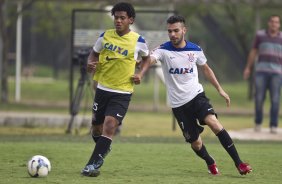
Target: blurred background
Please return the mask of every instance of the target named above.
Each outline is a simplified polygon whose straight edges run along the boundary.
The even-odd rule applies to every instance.
[[[128,111],[121,128],[114,140],[113,151],[109,156],[101,177],[95,178],[98,183],[188,183],[210,183],[251,183],[281,183],[282,163],[280,158],[282,154],[282,128],[275,134],[269,134],[269,93],[265,102],[264,109],[265,116],[263,126],[265,131],[254,133],[254,107],[252,78],[248,81],[243,80],[243,72],[256,30],[266,28],[267,18],[273,14],[282,15],[282,0],[123,0],[133,4],[137,12],[135,22],[131,28],[144,36],[151,49],[167,40],[166,19],[173,14],[180,14],[186,18],[188,29],[187,39],[202,47],[210,65],[222,86],[231,98],[231,106],[227,108],[224,100],[200,73],[200,80],[217,113],[220,121],[233,139],[243,159],[252,165],[254,172],[246,177],[239,177],[232,162],[220,145],[216,136],[207,127],[201,136],[219,165],[223,175],[219,177],[205,177],[206,166],[195,156],[189,145],[185,144],[181,131],[178,127],[167,104],[166,90],[158,66],[151,67],[141,84],[136,86]],[[79,172],[94,147],[89,132],[92,105],[95,92],[93,88],[92,75],[84,73],[85,60],[98,35],[106,29],[113,28],[113,20],[109,13],[112,6],[121,0],[0,0],[0,156],[0,183],[8,184],[13,183],[30,184],[42,181],[46,183],[93,183],[92,179],[79,177]],[[31,179],[27,176],[26,167],[27,160],[32,156],[38,154],[46,156],[52,162],[52,173],[45,180]],[[282,122],[282,110],[278,121]]]
[[[6,117],[15,117],[26,114],[32,117],[36,114],[47,113],[63,115],[67,118],[63,120],[65,125],[69,122],[68,118],[72,111],[72,102],[76,95],[75,91],[78,87],[78,83],[81,79],[81,65],[77,60],[77,52],[93,45],[99,32],[109,28],[113,28],[113,22],[109,12],[112,5],[120,1],[107,0],[4,0],[0,0],[0,24],[1,28],[0,45],[0,62],[1,94],[0,105],[1,123],[6,125],[14,121],[8,121]],[[244,81],[242,75],[248,53],[251,47],[254,36],[256,30],[266,28],[267,17],[275,13],[281,16],[282,1],[278,0],[161,0],[149,1],[127,0],[135,6],[137,13],[136,21],[132,27],[143,35],[152,48],[168,39],[166,33],[166,18],[172,14],[176,13],[184,16],[188,23],[188,30],[187,39],[201,46],[208,58],[208,62],[222,85],[230,95],[232,103],[231,108],[226,109],[224,101],[210,85],[200,76],[201,81],[218,112],[230,115],[253,116],[252,81]],[[130,107],[130,111],[170,113],[170,109],[167,105],[166,92],[161,76],[157,71],[157,67],[152,67],[141,85],[136,86]],[[78,115],[83,115],[88,123],[91,116],[91,109],[94,91],[91,76],[88,76],[82,86],[81,98],[78,104]],[[269,109],[269,103],[267,99],[265,108]]]

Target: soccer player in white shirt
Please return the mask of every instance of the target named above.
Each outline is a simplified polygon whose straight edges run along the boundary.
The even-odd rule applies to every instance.
[[[201,139],[200,134],[204,129],[202,125],[208,125],[209,127],[214,133],[233,160],[236,167],[241,175],[245,175],[253,170],[250,165],[241,161],[240,157],[232,140],[228,133],[218,120],[215,112],[204,92],[203,86],[199,83],[197,66],[201,69],[205,76],[225,100],[228,107],[230,104],[230,99],[227,93],[222,88],[216,78],[212,69],[208,66],[207,61],[202,49],[197,45],[189,41],[186,41],[184,37],[187,30],[185,24],[185,20],[182,16],[174,15],[168,18],[167,23],[168,36],[170,40],[152,51],[151,56],[151,62],[155,63],[155,62],[160,61],[165,79],[166,87],[168,92],[170,104],[175,117],[183,133],[185,140],[190,143],[192,148],[196,154],[206,162],[210,174],[215,175],[220,174],[216,165],[214,158],[209,155]]]

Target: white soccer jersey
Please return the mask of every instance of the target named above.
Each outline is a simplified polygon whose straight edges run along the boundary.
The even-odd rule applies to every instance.
[[[155,58],[156,60],[161,62],[162,69],[164,74],[165,82],[169,97],[171,107],[174,108],[179,107],[185,104],[190,101],[200,93],[204,91],[202,85],[199,83],[197,65],[204,65],[207,61],[207,60],[202,50],[199,46],[195,44],[190,42],[186,42],[186,46],[183,48],[174,48],[171,42],[166,42],[159,47],[152,51],[151,56]]]

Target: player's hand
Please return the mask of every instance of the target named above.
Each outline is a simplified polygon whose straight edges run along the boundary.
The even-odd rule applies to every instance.
[[[87,71],[90,72],[94,72],[95,73],[97,67],[98,61],[91,61],[93,62],[88,62],[87,65]]]
[[[229,107],[231,102],[229,95],[223,90],[220,90],[219,92],[222,97],[224,97],[227,105],[227,107]]]
[[[243,73],[243,77],[245,80],[249,78],[250,76],[251,71],[250,70],[249,68],[245,68],[244,72]]]
[[[131,79],[135,85],[137,85],[141,83],[142,76],[139,74],[134,74],[131,78]]]

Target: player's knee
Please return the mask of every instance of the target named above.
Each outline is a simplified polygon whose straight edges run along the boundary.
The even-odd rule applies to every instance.
[[[185,141],[191,144],[191,146],[194,142],[198,140],[198,136],[194,135],[190,136],[185,136],[184,134],[185,140]]]
[[[92,125],[90,131],[93,136],[100,136],[102,133],[103,129],[103,125]]]
[[[92,138],[95,143],[97,143],[99,139],[102,134],[102,130],[103,126],[101,125],[92,125],[90,129],[90,131]]]
[[[113,137],[115,135],[116,129],[117,127],[110,125],[109,126],[105,126],[103,130],[103,135],[107,136],[108,137]]]
[[[208,115],[205,120],[205,122],[216,135],[219,131],[221,131],[223,127],[216,117],[217,116],[212,115]]]
[[[186,142],[191,143],[195,142],[194,141],[198,140],[199,136],[199,133],[196,131],[195,131],[191,133],[185,130],[182,130],[182,132]]]
[[[106,117],[105,120],[103,128],[103,135],[105,135],[111,137],[115,134],[116,129],[118,126],[118,121],[113,117]]]
[[[202,146],[202,142],[201,139],[198,139],[196,140],[191,143],[191,147],[195,150],[200,150]]]
[[[216,124],[212,126],[210,126],[211,129],[215,135],[219,133],[223,128],[223,126],[219,123]]]

